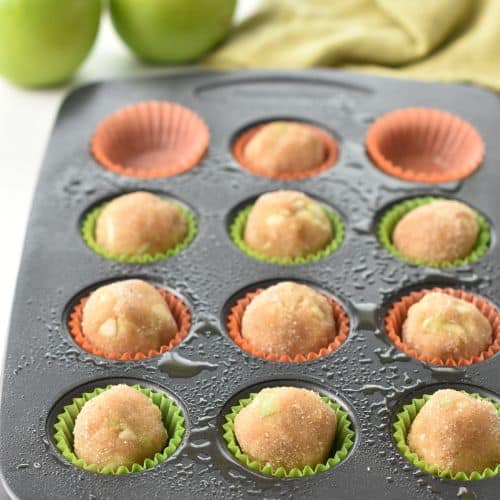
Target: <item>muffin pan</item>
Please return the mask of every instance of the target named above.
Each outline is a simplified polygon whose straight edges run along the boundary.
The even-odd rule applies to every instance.
[[[500,222],[497,188],[500,184],[499,101],[491,92],[462,85],[429,84],[324,70],[303,72],[270,72],[202,73],[98,83],[79,88],[69,95],[61,107],[48,148],[34,199],[17,286],[5,361],[0,421],[0,473],[5,494],[13,498],[304,498],[496,498],[500,485],[500,477],[474,481],[443,479],[415,468],[398,450],[393,439],[393,423],[405,403],[442,387],[453,387],[500,400],[499,355],[493,355],[478,363],[456,367],[431,365],[408,356],[391,343],[383,322],[393,303],[412,292],[437,286],[459,289],[478,295],[497,308],[500,304],[500,258],[495,235]],[[339,405],[349,416],[356,436],[347,456],[329,469],[307,477],[289,478],[269,477],[244,467],[230,452],[223,437],[223,426],[232,406],[262,387],[285,384],[313,388]],[[83,393],[121,381],[163,392],[180,407],[187,429],[177,450],[152,469],[123,475],[105,475],[80,469],[69,463],[55,447],[53,427],[61,408]],[[178,296],[188,308],[193,322],[188,334],[174,349],[147,359],[118,361],[93,355],[75,344],[67,326],[73,306],[104,281],[140,277]],[[311,362],[281,362],[262,359],[243,351],[227,334],[227,317],[236,300],[249,292],[286,278],[311,284],[341,305],[349,318],[348,338],[332,352]],[[420,184],[389,175],[376,167],[365,150],[364,140],[373,121],[389,112],[410,107],[439,108],[462,118],[474,127],[484,141],[485,155],[480,167],[467,178],[442,184]],[[90,142],[100,123],[117,110],[145,101],[166,101],[183,105],[204,119],[210,134],[209,148],[198,164],[181,174],[155,178],[124,175],[101,166],[91,154]],[[238,207],[262,193],[285,187],[308,193],[335,208],[345,228],[345,237],[335,252],[316,262],[287,266],[256,260],[237,249],[229,235],[229,227]],[[473,264],[442,269],[411,265],[392,256],[377,239],[377,222],[388,206],[403,199],[429,195],[463,200],[485,216],[491,235],[488,251]],[[198,229],[191,244],[174,255],[154,262],[137,264],[104,259],[85,244],[81,234],[82,221],[90,209],[117,195],[137,190],[166,193],[192,208]],[[237,134],[257,124],[284,118],[315,124],[335,137],[339,154],[334,166],[302,180],[282,181],[257,176],[242,167],[231,153]]]

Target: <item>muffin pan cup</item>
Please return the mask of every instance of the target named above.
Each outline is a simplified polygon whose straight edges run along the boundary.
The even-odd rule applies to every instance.
[[[102,474],[115,474],[119,475],[140,472],[158,465],[172,455],[179,446],[185,433],[184,418],[178,406],[164,394],[136,384],[132,386],[148,397],[161,411],[163,423],[168,433],[167,445],[161,452],[157,452],[153,457],[146,458],[143,463],[135,463],[131,467],[121,466],[115,469],[108,467],[99,468],[96,464],[89,464],[76,456],[73,447],[73,429],[77,418],[84,405],[93,398],[111,388],[112,384],[102,388],[96,388],[91,392],[83,393],[80,397],[74,398],[70,404],[65,406],[63,411],[57,417],[57,421],[53,428],[54,434],[53,439],[58,449],[64,457],[72,464],[87,471]]]
[[[194,214],[188,209],[179,205],[178,206],[182,213],[186,221],[187,227],[187,232],[184,239],[171,248],[167,249],[166,251],[153,254],[133,255],[113,253],[99,246],[95,238],[95,230],[98,218],[108,202],[106,202],[89,211],[84,217],[81,228],[81,232],[83,239],[89,248],[102,257],[124,263],[142,264],[151,263],[171,257],[187,248],[196,236],[197,228],[197,223]]]
[[[296,172],[282,173],[271,174],[259,166],[248,161],[245,157],[245,148],[258,131],[262,128],[263,124],[259,124],[241,132],[233,143],[232,147],[233,155],[242,167],[255,174],[275,180],[286,180],[291,181],[296,180],[300,180],[317,175],[334,165],[338,157],[338,146],[333,136],[321,128],[306,123],[302,126],[306,126],[318,136],[322,143],[325,153],[325,157],[322,163],[316,166]]]
[[[411,463],[420,469],[430,474],[436,475],[444,479],[451,479],[465,481],[488,479],[500,475],[500,463],[494,469],[488,468],[482,471],[475,471],[469,474],[462,472],[453,473],[451,470],[441,470],[436,467],[429,464],[419,458],[416,453],[412,452],[407,443],[407,435],[410,429],[412,423],[418,413],[428,400],[431,395],[424,395],[419,398],[413,399],[410,404],[405,405],[402,410],[397,415],[396,421],[393,426],[394,430],[394,437],[397,447],[406,459]],[[482,397],[479,394],[469,393],[470,395],[479,399]],[[499,413],[500,411],[500,403],[494,403]]]
[[[379,117],[370,128],[366,137],[366,147],[368,153],[378,168],[390,175],[407,181],[434,184],[442,183],[465,178],[470,175],[479,167],[484,155],[485,146],[481,137],[471,124],[449,112],[438,109],[421,107],[400,109]]]
[[[283,258],[265,255],[257,251],[247,244],[244,238],[244,234],[247,220],[253,205],[250,205],[240,210],[236,215],[230,226],[230,237],[239,250],[252,258],[273,264],[287,265],[308,264],[325,258],[336,251],[342,243],[344,236],[344,227],[342,220],[338,214],[328,208],[324,208],[324,212],[330,223],[332,228],[333,236],[329,243],[322,249],[316,252],[303,257],[287,257]]]
[[[393,438],[396,415],[414,399],[448,386],[500,400],[499,353],[465,366],[432,365],[410,357],[395,346],[385,333],[384,317],[393,303],[415,291],[436,287],[457,289],[483,298],[498,310],[500,303],[500,262],[496,234],[500,221],[498,198],[500,156],[498,98],[489,92],[471,87],[395,80],[333,70],[211,73],[203,72],[98,83],[78,88],[66,98],[57,117],[34,197],[19,274],[4,365],[0,409],[0,491],[11,498],[54,500],[69,498],[243,498],[387,499],[454,500],[465,491],[479,499],[496,498],[500,487],[499,476],[474,481],[446,478],[419,469],[401,454]],[[354,435],[348,455],[324,472],[298,477],[275,477],[247,467],[235,457],[224,438],[226,418],[239,401],[262,388],[279,385],[311,388],[339,405],[348,415]],[[167,395],[181,410],[186,431],[174,453],[153,467],[130,474],[99,474],[74,465],[58,450],[53,434],[58,415],[80,395],[117,383],[135,384]],[[133,360],[109,359],[81,349],[70,334],[68,320],[79,301],[102,284],[137,277],[178,295],[190,310],[191,329],[183,341],[160,355]],[[227,317],[239,298],[282,280],[294,280],[312,286],[340,304],[349,320],[349,333],[338,349],[306,362],[277,362],[251,355],[232,341],[226,326]],[[364,140],[371,125],[384,114],[411,106],[445,109],[473,125],[484,141],[486,153],[477,171],[463,180],[430,186],[393,177],[379,170],[365,151]],[[197,114],[210,130],[210,145],[196,167],[168,177],[132,177],[104,168],[91,152],[91,140],[98,126],[109,116],[138,102],[176,102]],[[488,251],[473,263],[444,269],[415,266],[394,256],[379,243],[376,225],[383,210],[402,200],[425,195],[461,199],[487,219],[490,235]],[[300,190],[335,210],[343,225],[342,243],[322,259],[286,265],[250,257],[235,245],[229,232],[236,213],[265,192],[279,189]],[[141,262],[111,259],[90,249],[81,233],[84,218],[108,199],[137,190],[168,194],[196,216],[196,238],[170,258]],[[335,134],[339,154],[334,166],[304,180],[270,180],[247,171],[233,158],[232,145],[240,130],[283,117],[316,125]]]
[[[274,468],[269,464],[264,464],[252,459],[242,451],[237,442],[234,430],[234,420],[237,414],[255,398],[256,393],[252,393],[246,398],[239,401],[237,405],[233,406],[230,413],[225,416],[226,423],[223,426],[223,437],[231,453],[244,465],[250,469],[265,475],[269,475],[275,477],[281,477],[294,478],[311,476],[320,472],[326,471],[340,463],[348,454],[353,445],[355,434],[348,413],[341,408],[339,404],[324,396],[320,398],[336,412],[337,424],[334,443],[328,460],[324,463],[317,464],[315,467],[307,466],[301,469],[295,468],[288,470],[283,467]]]
[[[253,299],[265,289],[259,289],[250,293],[239,299],[231,309],[227,319],[226,324],[229,336],[240,348],[253,355],[271,361],[275,361],[293,363],[312,361],[328,355],[338,349],[346,339],[349,333],[349,329],[350,325],[348,315],[340,304],[329,297],[326,297],[331,307],[336,327],[336,334],[334,340],[327,345],[323,347],[317,352],[310,352],[306,354],[298,354],[294,356],[283,354],[279,356],[271,353],[263,352],[253,346],[242,336],[241,329],[242,320],[246,309]]]
[[[178,328],[176,335],[172,338],[168,344],[162,345],[159,349],[146,352],[140,352],[134,353],[128,352],[121,354],[114,352],[108,354],[87,340],[84,334],[82,326],[83,314],[84,306],[91,295],[87,295],[78,301],[72,309],[68,322],[68,328],[75,342],[83,349],[94,355],[110,359],[124,361],[139,360],[160,355],[172,349],[185,339],[188,334],[191,327],[191,316],[188,308],[184,302],[173,294],[164,290],[157,288],[157,291],[161,294],[165,301],[173,316]]]
[[[423,362],[435,365],[456,366],[465,366],[484,361],[495,355],[500,349],[500,314],[495,307],[479,296],[459,289],[434,287],[436,288],[426,289],[412,292],[393,303],[386,315],[384,321],[385,330],[389,338],[394,344],[399,349],[410,356]],[[420,301],[430,291],[444,293],[456,298],[464,300],[474,304],[479,311],[487,318],[491,325],[492,337],[492,341],[488,348],[479,354],[470,358],[461,358],[457,360],[452,358],[441,358],[437,357],[433,358],[417,352],[418,351],[405,343],[402,338],[402,327],[406,319],[409,308]]]
[[[390,252],[396,257],[415,265],[439,268],[448,268],[468,265],[480,259],[488,250],[491,239],[490,231],[488,223],[484,217],[476,212],[476,217],[479,228],[478,236],[474,247],[468,256],[454,261],[446,262],[429,262],[409,257],[403,254],[394,244],[392,240],[393,233],[398,223],[407,213],[416,208],[444,198],[428,196],[408,199],[394,205],[384,212],[378,224],[377,232],[380,243]]]
[[[96,160],[104,167],[118,174],[140,178],[153,178],[176,175],[195,167],[205,154],[209,141],[209,131],[205,123],[196,113],[185,107],[175,103],[155,101],[148,101],[138,103],[116,111],[99,124],[92,138],[91,149]]]

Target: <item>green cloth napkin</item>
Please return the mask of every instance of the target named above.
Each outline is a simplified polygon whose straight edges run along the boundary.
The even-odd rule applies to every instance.
[[[500,0],[263,0],[262,5],[256,14],[234,29],[225,43],[205,60],[208,65],[220,68],[258,67],[263,68],[299,68],[315,66],[334,66],[417,78],[448,81],[465,81],[481,84],[500,91]]]

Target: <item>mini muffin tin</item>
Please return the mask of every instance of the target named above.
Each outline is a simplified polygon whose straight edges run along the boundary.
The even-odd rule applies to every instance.
[[[500,400],[499,355],[478,363],[459,367],[432,366],[404,355],[387,337],[383,320],[392,303],[412,291],[435,286],[461,288],[500,306],[500,256],[495,235],[500,223],[498,189],[500,185],[500,106],[497,96],[477,88],[396,80],[330,70],[296,72],[189,73],[176,76],[96,83],[72,91],[61,107],[48,148],[33,203],[15,298],[4,370],[0,423],[0,480],[7,496],[24,499],[99,498],[342,498],[488,499],[498,497],[500,477],[469,482],[444,479],[422,472],[407,461],[396,448],[393,438],[394,416],[412,399],[444,387],[462,389]],[[302,478],[267,477],[242,466],[227,448],[222,427],[232,405],[263,387],[287,384],[312,388],[340,405],[350,416],[356,437],[347,457],[325,472]],[[175,453],[157,466],[139,473],[106,475],[81,470],[68,462],[54,446],[53,426],[62,407],[83,393],[121,381],[166,393],[182,409],[187,433]],[[141,360],[115,361],[90,354],[74,342],[66,325],[74,305],[91,291],[106,282],[132,277],[142,278],[177,295],[189,306],[192,322],[189,334],[177,347],[159,356]],[[275,362],[255,357],[239,348],[230,338],[225,325],[232,306],[247,293],[285,279],[308,283],[338,302],[349,315],[350,332],[337,350],[316,360],[295,363]],[[484,139],[486,153],[480,169],[465,179],[443,184],[418,184],[392,177],[376,168],[365,151],[364,139],[373,121],[391,110],[419,106],[444,109],[470,122]],[[123,176],[102,167],[90,153],[90,141],[98,124],[116,110],[149,99],[180,103],[202,116],[211,133],[208,151],[197,167],[178,175],[151,179]],[[278,265],[256,260],[238,250],[228,235],[236,211],[261,193],[281,188],[300,190],[322,200],[342,217],[346,233],[338,250],[318,261],[300,265]],[[471,265],[444,269],[415,266],[393,257],[377,240],[377,223],[388,208],[403,199],[429,195],[464,200],[486,218],[492,234],[488,252]],[[112,197],[138,189],[168,195],[192,210],[197,220],[197,234],[188,247],[168,259],[139,264],[110,261],[91,251],[81,236],[81,225],[89,210]],[[239,166],[231,152],[237,134],[259,123],[277,119],[293,119],[322,127],[336,138],[339,154],[334,166],[304,180],[282,181],[260,177]]]

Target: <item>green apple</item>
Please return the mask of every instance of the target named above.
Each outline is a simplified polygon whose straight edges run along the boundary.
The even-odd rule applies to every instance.
[[[101,8],[101,0],[0,0],[0,74],[17,84],[25,86],[46,86],[59,83],[69,78],[83,61],[92,47],[98,30]]]
[[[230,28],[236,0],[110,0],[110,8],[113,24],[123,40],[137,56],[145,60],[158,63],[179,63],[191,61],[199,58],[207,52],[225,36]]]

